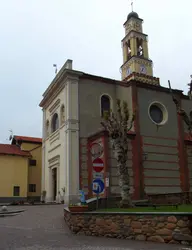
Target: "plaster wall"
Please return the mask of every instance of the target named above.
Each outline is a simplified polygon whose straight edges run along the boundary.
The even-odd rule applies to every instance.
[[[180,173],[178,143],[178,125],[177,114],[175,105],[172,100],[171,95],[166,93],[154,91],[147,89],[142,88],[138,88],[138,102],[139,110],[140,132],[142,137],[142,141],[143,153],[147,154],[147,159],[143,161],[144,175],[144,184],[146,193],[164,193],[168,191],[174,193],[181,192],[180,183]],[[154,102],[158,102],[162,104],[166,107],[168,114],[168,120],[162,127],[158,127],[154,124],[150,118],[149,113],[149,105]]]

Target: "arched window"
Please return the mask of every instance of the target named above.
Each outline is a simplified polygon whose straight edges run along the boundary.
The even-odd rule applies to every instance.
[[[101,100],[101,116],[103,117],[105,113],[105,112],[110,113],[111,108],[110,105],[111,107],[110,102],[110,97],[106,95],[102,95]]]
[[[137,55],[141,57],[145,56],[144,55],[143,48],[143,40],[138,38],[137,39]]]
[[[52,118],[52,125],[51,123],[52,132],[56,131],[59,127],[59,118],[57,113],[55,113]]]
[[[65,107],[66,106],[62,105],[60,111],[60,115],[61,123],[62,125],[65,121]]]
[[[49,135],[49,130],[50,132],[49,128],[50,130],[49,124],[49,120],[47,120],[46,123],[46,137],[50,136]]]

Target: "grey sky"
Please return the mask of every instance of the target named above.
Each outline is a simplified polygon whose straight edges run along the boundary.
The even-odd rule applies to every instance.
[[[0,51],[0,111],[1,115],[0,136],[0,141],[6,142],[9,135],[8,129],[12,129],[14,134],[33,136],[41,136],[42,128],[42,112],[38,105],[45,90],[54,77],[53,63],[57,64],[59,69],[68,58],[72,59],[74,68],[85,72],[117,79],[121,79],[119,69],[122,63],[121,40],[124,36],[123,24],[131,9],[129,0],[31,0],[0,0],[0,30],[1,34]],[[191,18],[192,0],[179,1],[171,0],[135,0],[134,9],[144,21],[144,33],[149,34],[149,54],[154,63],[154,75],[161,78],[161,85],[167,86],[167,80],[170,79],[174,88],[182,88],[186,93],[189,76],[192,72],[191,64],[192,54],[191,46],[192,42],[191,26],[192,22]]]

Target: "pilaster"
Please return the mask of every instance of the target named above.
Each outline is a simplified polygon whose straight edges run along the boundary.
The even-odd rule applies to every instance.
[[[144,40],[143,42],[143,46],[144,56],[145,58],[149,58],[148,47],[148,42]]]
[[[42,133],[43,137],[42,148],[42,163],[41,176],[42,174],[41,179],[41,194],[45,189],[45,141],[44,143],[45,135],[45,126],[46,116],[44,108],[42,111],[43,113],[43,120]],[[42,195],[41,196],[42,198]]]
[[[67,119],[65,125],[66,142],[65,152],[67,156],[66,163],[67,180],[66,187],[66,192],[65,199],[66,203],[70,203],[75,202],[78,200],[79,194],[79,111],[78,88],[78,79],[74,78],[70,78],[68,81],[66,88],[67,88],[67,106],[66,104],[67,112]]]

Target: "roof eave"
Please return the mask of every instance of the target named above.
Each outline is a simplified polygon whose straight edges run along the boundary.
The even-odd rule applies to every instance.
[[[37,141],[30,139],[32,140],[28,139],[30,140],[22,139],[22,136],[20,136],[14,135],[12,141],[13,146],[15,143],[16,145],[16,141],[23,143],[23,142],[27,143],[38,144],[42,144],[42,141],[38,141],[43,139],[39,138],[39,140]],[[18,140],[15,138],[18,137]],[[33,137],[36,139],[38,139],[38,138]]]
[[[4,155],[13,156],[25,157],[30,158],[31,156],[31,154],[21,154],[17,153],[19,154],[15,153],[16,154],[12,153],[7,153],[3,152],[5,153],[1,152],[0,151],[0,155]]]

